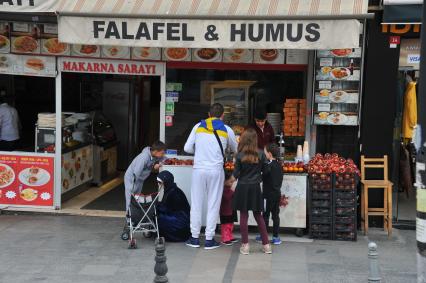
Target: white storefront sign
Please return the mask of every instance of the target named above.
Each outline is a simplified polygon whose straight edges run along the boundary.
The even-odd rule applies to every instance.
[[[162,20],[150,19],[121,18],[84,17],[74,16],[59,16],[59,40],[66,43],[83,44],[153,47],[217,48],[250,48],[263,49],[267,48],[290,49],[320,49],[353,48],[359,47],[359,40],[360,22],[356,20],[231,20],[211,20],[177,19]]]

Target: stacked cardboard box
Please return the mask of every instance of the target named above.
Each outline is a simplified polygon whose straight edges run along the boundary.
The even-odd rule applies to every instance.
[[[306,104],[306,99],[286,99],[283,110],[284,113],[283,130],[285,136],[305,136],[306,116],[307,111]]]

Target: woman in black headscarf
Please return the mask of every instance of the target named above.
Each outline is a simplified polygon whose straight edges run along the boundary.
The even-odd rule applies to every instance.
[[[177,242],[182,242],[187,240],[190,235],[190,206],[185,195],[182,190],[178,188],[174,181],[174,175],[168,171],[163,171],[158,174],[157,180],[160,186],[163,186],[164,190],[164,195],[160,202],[157,204],[158,218],[158,223],[160,235],[164,237],[166,241]]]

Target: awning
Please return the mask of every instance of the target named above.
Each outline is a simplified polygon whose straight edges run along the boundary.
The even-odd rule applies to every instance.
[[[295,17],[299,18],[304,17],[311,18],[324,16],[328,17],[333,16],[345,18],[357,18],[365,16],[368,6],[368,0],[60,0],[58,10],[60,14],[67,15],[121,15],[133,17],[147,17],[164,18],[182,17],[189,18],[212,17],[216,18],[223,17],[236,17],[240,16],[253,18],[260,17]]]
[[[390,24],[397,24],[395,23],[404,24],[415,23],[419,24],[422,22],[423,0],[384,0],[384,6],[383,23]]]
[[[368,0],[60,0],[58,7],[59,39],[65,43],[155,47],[228,48],[259,48],[310,49],[353,48],[359,47],[360,19],[367,17]]]
[[[58,2],[57,0],[0,0],[0,12],[6,12],[29,13],[52,13],[56,11],[56,7]]]

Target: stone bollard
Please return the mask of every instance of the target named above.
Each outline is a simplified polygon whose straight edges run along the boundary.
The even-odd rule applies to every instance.
[[[156,239],[155,243],[155,247],[156,253],[155,259],[156,265],[155,263],[154,271],[156,275],[153,282],[156,283],[168,283],[169,281],[166,275],[168,271],[168,268],[166,262],[167,258],[165,255],[165,241],[163,237],[161,237]]]
[[[373,242],[370,242],[368,245],[369,253],[368,251],[369,265],[369,272],[368,281],[369,283],[374,282],[381,282],[378,259],[377,245]]]

